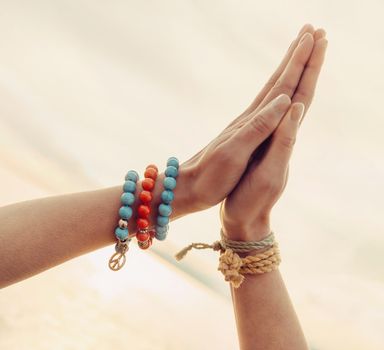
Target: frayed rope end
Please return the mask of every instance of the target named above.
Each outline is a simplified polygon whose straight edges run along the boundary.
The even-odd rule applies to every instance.
[[[189,245],[181,250],[176,254],[175,255],[176,260],[179,261],[185,257],[189,250],[190,251],[193,247],[193,243]]]
[[[192,243],[178,252],[175,256],[176,260],[179,261],[185,257],[188,252],[189,251],[193,248],[198,249],[206,249],[210,248],[216,251],[217,250],[221,250],[222,248],[220,241],[217,241],[212,244],[202,243]]]

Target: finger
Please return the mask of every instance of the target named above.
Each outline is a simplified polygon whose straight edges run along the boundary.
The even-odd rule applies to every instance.
[[[321,69],[325,58],[325,54],[327,46],[328,41],[323,37],[315,42],[314,48],[298,87],[292,99],[293,102],[299,102],[303,103],[306,107],[305,113],[311,104],[314,96],[316,86]]]
[[[291,103],[289,96],[282,94],[276,98],[258,112],[254,112],[252,118],[242,127],[235,132],[234,135],[225,142],[226,146],[230,147],[230,151],[237,155],[241,160],[245,160],[248,162],[254,150],[270,135],[271,135],[278,125],[284,115],[287,111]]]
[[[246,113],[248,113],[256,109],[266,96],[273,87],[285,69],[293,54],[304,34],[309,33],[314,35],[315,31],[313,26],[310,24],[305,24],[300,31],[297,36],[292,42],[287,51],[283,59],[276,70],[269,79],[267,83],[266,83],[261,91],[256,97],[252,104],[247,108]]]
[[[246,115],[242,114],[242,115],[234,120],[225,130],[226,131],[232,131],[232,129],[236,127],[240,127],[244,124],[246,123],[249,118],[249,115]],[[320,39],[326,35],[326,33],[324,29],[319,29],[315,31],[313,35],[315,42]],[[305,72],[306,68],[305,66],[304,71],[301,76],[302,77]],[[269,102],[269,99],[264,101],[267,103]],[[313,57],[312,53],[311,56],[312,57]]]
[[[274,174],[274,176],[285,176],[288,168],[289,161],[296,139],[297,132],[299,124],[304,112],[305,106],[301,103],[293,103],[291,106],[274,133],[269,147],[262,161],[261,166],[265,167],[265,171],[268,173]]]
[[[258,108],[262,108],[266,104],[272,99],[281,94],[286,94],[291,97],[292,97],[299,83],[304,70],[308,60],[311,55],[314,44],[314,39],[312,35],[308,33],[305,33],[295,50],[285,69],[279,78],[276,82],[274,86],[266,96]]]
[[[320,39],[326,36],[326,31],[322,28],[318,28],[320,29],[317,29],[313,35],[314,35],[314,39],[315,41]]]
[[[289,47],[283,59],[276,70],[269,79],[261,91],[247,109],[238,117],[231,122],[227,127],[228,128],[237,123],[237,122],[256,109],[263,100],[268,93],[273,87],[280,76],[284,70],[291,58],[293,53],[298,45],[301,39],[305,33],[315,34],[314,27],[310,24],[305,24],[300,31],[297,36],[292,42]],[[272,98],[267,102],[269,102],[274,98]]]

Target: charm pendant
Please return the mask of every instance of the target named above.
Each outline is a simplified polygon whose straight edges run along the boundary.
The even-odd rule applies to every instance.
[[[109,260],[109,268],[114,271],[117,271],[121,269],[124,265],[126,261],[126,258],[125,253],[128,251],[129,247],[128,245],[129,241],[119,241],[115,246],[115,251],[116,251],[111,257]]]

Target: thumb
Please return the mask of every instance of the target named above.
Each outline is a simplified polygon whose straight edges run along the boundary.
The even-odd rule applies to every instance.
[[[281,94],[270,102],[259,111],[251,113],[247,122],[239,129],[238,129],[228,141],[231,145],[231,150],[240,157],[244,158],[248,161],[252,154],[259,145],[272,134],[291,105],[291,100],[289,96],[285,94]]]
[[[302,118],[305,108],[304,104],[300,103],[294,103],[274,133],[269,147],[262,161],[262,166],[266,168],[267,173],[279,175],[277,174],[285,174],[287,170],[289,162],[295,142],[300,122]]]

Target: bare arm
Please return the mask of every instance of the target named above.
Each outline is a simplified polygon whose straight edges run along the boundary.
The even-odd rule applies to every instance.
[[[220,213],[224,233],[232,240],[255,241],[263,239],[270,231],[270,212],[282,193],[287,183],[289,168],[289,161],[300,123],[312,100],[316,84],[324,59],[327,43],[325,32],[321,30],[314,32],[308,28],[311,35],[306,34],[306,41],[293,48],[286,66],[271,79],[271,91],[278,86],[286,74],[287,67],[295,66],[297,75],[291,75],[291,85],[297,86],[296,90],[287,94],[288,102],[278,108],[271,114],[262,112],[263,118],[258,125],[269,128],[278,119],[278,124],[271,137],[270,142],[259,148],[248,168],[235,190],[223,201]],[[238,289],[231,286],[231,292],[238,333],[239,343],[242,350],[272,349],[299,350],[308,348],[302,331],[279,270],[259,275],[247,275]],[[310,55],[303,47],[312,45]],[[263,101],[258,101],[259,105],[264,106]],[[250,253],[241,253],[243,257]],[[307,66],[306,70],[301,66]]]
[[[40,199],[18,203],[0,208],[0,288],[14,283],[75,257],[115,242],[114,232],[118,219],[118,210],[120,206],[121,185],[112,188]],[[297,91],[297,96],[302,96],[306,91],[302,84],[304,77],[313,75],[313,68],[304,66],[312,50],[312,43],[307,43],[298,47],[298,43],[304,32],[314,33],[312,25],[305,25],[291,46],[277,70],[249,107],[204,148],[180,166],[180,171],[171,220],[196,211],[208,208],[221,202],[235,187],[246,169],[255,151],[272,133],[274,128],[257,128],[261,108],[281,93],[292,95]],[[156,206],[159,202],[159,195],[162,185],[156,182],[151,219],[152,224],[156,214]],[[136,232],[132,219],[129,228],[131,233]],[[246,134],[246,138],[236,136],[240,133]],[[217,181],[217,174],[221,174],[220,181]],[[158,182],[163,178],[163,174],[158,177]],[[297,79],[302,75],[303,79]]]
[[[116,242],[114,231],[118,222],[118,210],[121,205],[120,200],[123,185],[99,190],[50,197],[17,203],[0,208],[0,287],[4,287],[50,268],[78,256]],[[171,221],[184,215],[186,210],[186,197],[189,192],[184,189],[188,176],[185,171],[180,168],[178,186],[175,190],[175,199]],[[152,203],[151,222],[155,222],[156,208],[160,201],[160,195],[164,174],[160,174],[157,179]],[[129,233],[136,232],[135,220],[129,220]],[[141,182],[137,183],[136,196],[141,189]]]
[[[244,350],[253,349],[251,350],[262,349],[264,350],[291,349],[299,350],[308,348],[307,344],[298,319],[281,275],[279,269],[268,273],[257,275],[247,275],[240,287],[236,288],[230,286],[238,333],[240,349]],[[269,232],[269,227],[261,226],[255,229],[260,233],[260,237],[267,232]],[[242,253],[241,256],[250,255]]]

